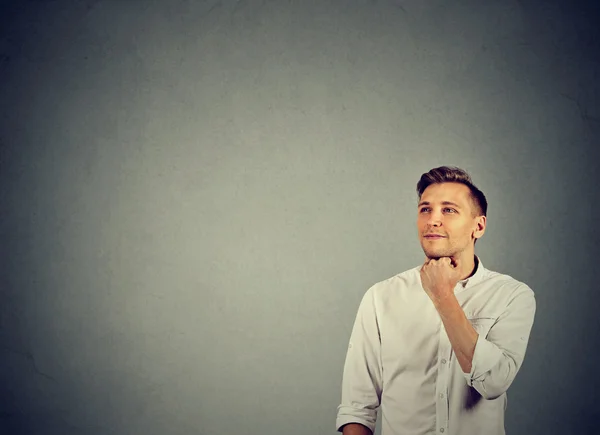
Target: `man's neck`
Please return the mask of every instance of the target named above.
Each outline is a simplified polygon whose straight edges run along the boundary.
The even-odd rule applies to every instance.
[[[460,264],[461,271],[460,276],[462,277],[458,280],[461,281],[471,277],[475,274],[479,263],[474,254],[468,254],[458,259]],[[454,264],[455,259],[453,256],[451,259]],[[469,261],[465,261],[465,257],[469,259]]]

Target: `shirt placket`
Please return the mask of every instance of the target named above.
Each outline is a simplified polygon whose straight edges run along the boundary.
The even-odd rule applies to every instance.
[[[451,346],[442,322],[440,332],[438,350],[438,374],[436,382],[436,434],[448,434],[449,407],[448,398],[448,385],[450,377],[450,366]]]

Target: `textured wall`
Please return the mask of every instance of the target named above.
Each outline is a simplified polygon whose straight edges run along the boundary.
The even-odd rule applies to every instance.
[[[525,364],[508,394],[507,429],[510,435],[593,433],[592,417],[597,416],[599,322],[592,308],[599,303],[596,258],[598,253],[597,176],[600,111],[598,6],[566,1],[258,1],[4,1],[0,3],[0,253],[0,432],[8,434],[139,434],[158,435],[333,434],[346,346],[360,299],[370,285],[423,262],[416,232],[416,182],[423,172],[445,163],[467,168],[489,199],[488,231],[476,248],[486,267],[527,282],[537,294],[538,312]]]

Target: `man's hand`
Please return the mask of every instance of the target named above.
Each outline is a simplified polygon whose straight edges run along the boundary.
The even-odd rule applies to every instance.
[[[443,257],[437,260],[433,259],[427,259],[420,271],[422,285],[425,291],[436,306],[454,294],[454,289],[460,278],[460,268],[458,262],[452,260],[448,257]]]

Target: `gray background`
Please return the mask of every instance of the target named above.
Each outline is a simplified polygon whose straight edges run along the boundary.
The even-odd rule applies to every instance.
[[[508,434],[597,434],[598,349],[597,213],[596,195],[600,109],[598,5],[563,1],[190,1],[2,1],[0,8],[0,223],[0,432],[4,434],[290,434],[333,434],[347,343],[359,300],[370,285],[423,262],[416,232],[416,183],[423,172],[445,163],[466,168],[489,200],[488,230],[476,249],[485,266],[525,282],[537,293],[538,312],[524,366],[508,393],[507,428]]]

